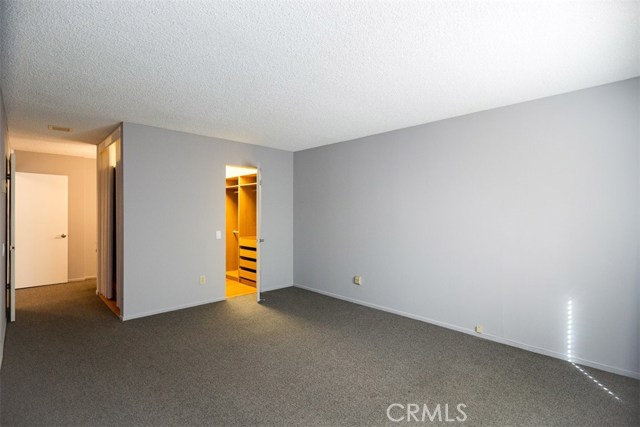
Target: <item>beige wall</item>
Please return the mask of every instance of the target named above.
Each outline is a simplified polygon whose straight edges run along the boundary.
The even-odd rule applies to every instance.
[[[69,180],[69,263],[68,270],[69,280],[75,280],[96,276],[97,248],[96,160],[79,157],[20,151],[15,151],[16,163],[16,171],[23,172],[62,175],[67,175]]]

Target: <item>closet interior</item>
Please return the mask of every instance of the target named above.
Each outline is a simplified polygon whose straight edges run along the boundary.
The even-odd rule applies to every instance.
[[[255,293],[258,272],[257,245],[257,170],[253,168],[227,166],[226,189],[226,297],[230,297]]]

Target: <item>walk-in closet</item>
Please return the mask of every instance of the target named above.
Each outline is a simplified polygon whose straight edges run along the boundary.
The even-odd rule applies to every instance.
[[[256,293],[256,285],[258,277],[257,224],[257,205],[258,199],[257,176],[257,168],[227,166],[226,172],[226,298]]]

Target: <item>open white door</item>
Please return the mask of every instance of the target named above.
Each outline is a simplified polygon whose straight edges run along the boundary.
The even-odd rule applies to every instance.
[[[16,172],[15,177],[15,234],[16,250],[20,254],[15,263],[15,288],[21,288],[62,283],[67,283],[68,277],[68,176],[58,175]]]
[[[262,257],[261,248],[263,241],[262,235],[261,218],[262,209],[261,200],[261,188],[262,182],[261,169],[260,165],[257,166],[256,179],[257,183],[256,188],[257,192],[256,205],[256,236],[257,264],[256,287],[257,301],[261,302],[261,292],[262,282],[261,278],[262,268],[261,266],[262,262]]]
[[[11,152],[9,163],[10,176],[9,177],[9,237],[9,248],[8,252],[9,260],[9,272],[10,292],[8,304],[9,314],[9,321],[14,323],[15,319],[15,256],[15,154]]]

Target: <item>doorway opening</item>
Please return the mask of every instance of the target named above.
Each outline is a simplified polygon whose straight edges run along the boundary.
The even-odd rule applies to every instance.
[[[98,176],[98,271],[96,292],[102,301],[118,316],[122,318],[123,302],[123,261],[122,257],[123,249],[123,208],[122,185],[123,181],[121,128],[119,127],[98,146],[98,160],[97,164]]]
[[[28,290],[22,289],[56,285],[69,289],[77,289],[71,285],[77,283],[94,284],[96,276],[97,217],[96,208],[96,154],[94,145],[88,144],[56,142],[48,145],[43,142],[42,151],[32,151],[33,140],[14,137],[10,142],[11,152],[9,157],[7,181],[7,230],[8,251],[6,260],[7,300],[7,313],[10,321],[15,321],[17,294],[35,293],[48,291],[36,289]]]
[[[243,295],[256,294],[259,290],[258,228],[259,224],[259,190],[258,167],[242,167],[226,165],[226,297],[230,298]]]

